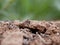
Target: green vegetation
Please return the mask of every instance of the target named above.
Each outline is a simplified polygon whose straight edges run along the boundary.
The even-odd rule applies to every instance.
[[[60,0],[0,0],[0,20],[17,20],[15,19],[22,20],[30,19],[37,20],[59,20],[60,18]]]

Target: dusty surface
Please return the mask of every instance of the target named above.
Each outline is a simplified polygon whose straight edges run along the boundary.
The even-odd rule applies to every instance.
[[[18,20],[14,20],[16,21],[0,21],[0,45],[60,45],[60,21],[36,21],[28,20],[21,22]]]

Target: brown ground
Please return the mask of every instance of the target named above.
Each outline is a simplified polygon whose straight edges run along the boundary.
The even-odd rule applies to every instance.
[[[36,21],[28,20],[21,22],[18,20],[14,20],[16,21],[0,21],[0,45],[60,45],[60,21]]]

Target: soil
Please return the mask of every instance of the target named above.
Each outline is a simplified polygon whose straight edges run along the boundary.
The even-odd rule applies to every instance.
[[[40,21],[30,20],[22,21],[22,22],[18,20],[14,20],[16,21],[0,21],[0,45],[60,45],[60,21]]]

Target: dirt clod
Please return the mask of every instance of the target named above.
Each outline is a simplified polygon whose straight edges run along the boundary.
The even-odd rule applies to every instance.
[[[60,22],[58,21],[38,21],[28,20],[21,22],[18,20],[14,20],[16,21],[0,21],[0,45],[60,45]]]

